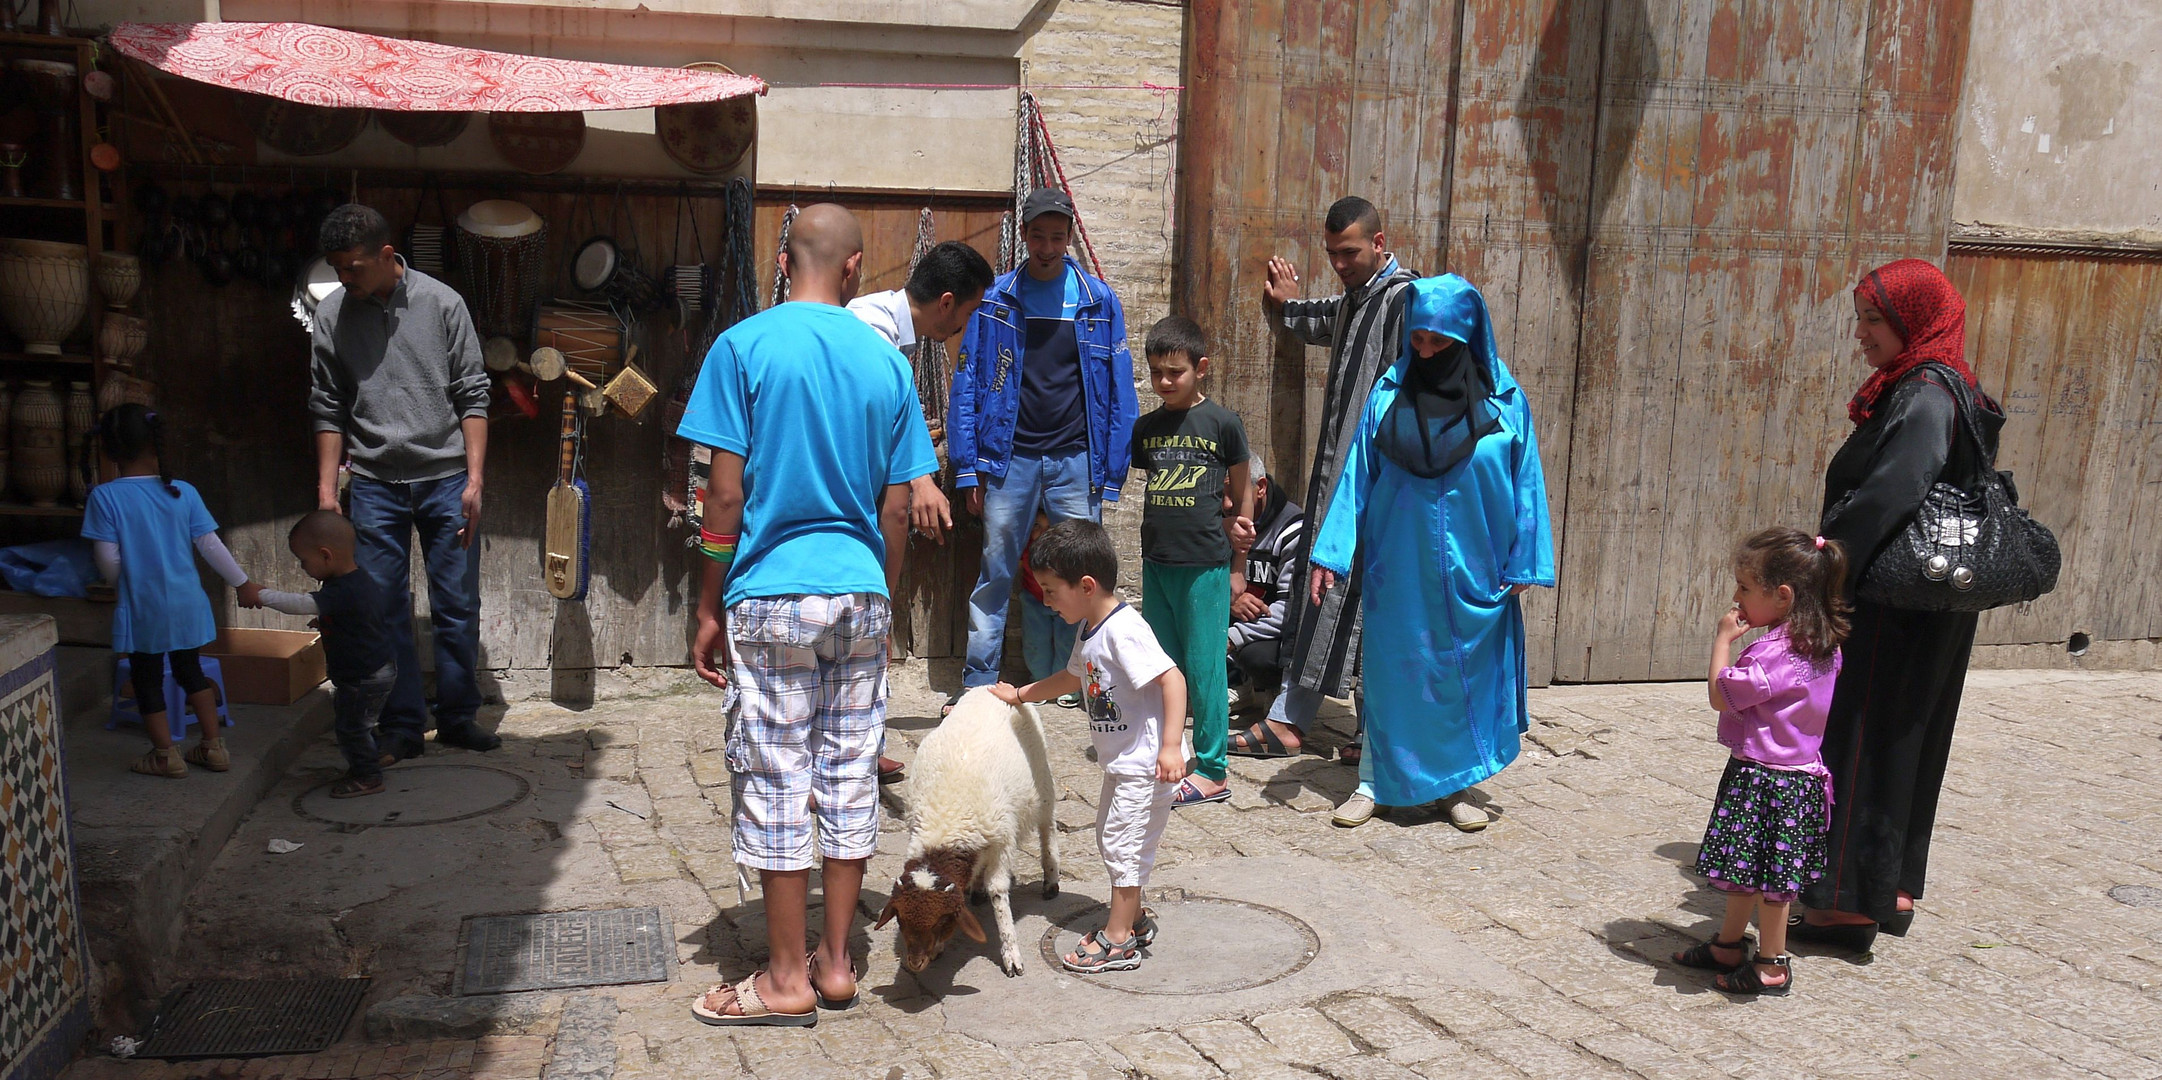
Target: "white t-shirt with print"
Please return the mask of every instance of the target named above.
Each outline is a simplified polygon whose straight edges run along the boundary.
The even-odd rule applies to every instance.
[[[1164,701],[1156,680],[1175,666],[1139,611],[1123,602],[1095,628],[1077,635],[1067,670],[1082,681],[1085,706],[1098,761],[1108,775],[1155,776],[1164,727]]]

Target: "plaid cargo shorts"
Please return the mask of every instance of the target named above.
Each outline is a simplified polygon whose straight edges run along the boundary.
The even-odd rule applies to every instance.
[[[867,859],[876,848],[878,821],[877,755],[883,738],[887,696],[887,643],[892,621],[888,599],[874,593],[806,595],[746,599],[728,609],[726,630],[732,651],[725,755],[732,777],[734,861],[752,869],[784,871],[809,869],[813,863],[813,822],[815,816],[818,854],[835,859]]]

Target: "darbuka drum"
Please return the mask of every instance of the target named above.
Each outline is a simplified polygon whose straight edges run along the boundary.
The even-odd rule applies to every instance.
[[[618,316],[606,305],[572,302],[557,302],[539,306],[532,339],[536,350],[547,348],[560,352],[569,369],[591,378],[606,379],[621,367],[626,343],[626,330]]]
[[[545,222],[530,207],[512,200],[487,200],[475,203],[458,217],[456,235],[458,266],[477,332],[485,336],[523,337],[532,327],[535,309],[541,297],[546,246]]]

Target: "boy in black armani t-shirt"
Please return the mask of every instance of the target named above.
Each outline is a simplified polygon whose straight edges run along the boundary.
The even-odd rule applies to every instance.
[[[1235,413],[1202,395],[1201,385],[1209,366],[1202,330],[1190,319],[1173,316],[1154,324],[1145,344],[1152,385],[1164,404],[1136,422],[1132,443],[1132,464],[1149,474],[1142,526],[1143,614],[1166,652],[1177,662],[1188,682],[1195,764],[1173,800],[1177,807],[1229,799],[1226,757],[1229,717],[1225,659],[1232,598],[1245,590],[1242,557],[1253,542],[1253,490],[1248,473],[1249,450],[1242,422]],[[1228,483],[1234,507],[1231,518],[1223,515],[1220,499]]]
[[[290,614],[316,616],[334,689],[335,733],[348,763],[348,775],[331,787],[334,799],[370,795],[383,792],[382,768],[397,758],[381,756],[374,729],[396,680],[397,668],[389,631],[389,613],[383,588],[355,562],[355,531],[349,520],[335,511],[315,510],[302,517],[289,534],[289,546],[305,571],[322,584],[315,594],[262,591],[262,605]]]

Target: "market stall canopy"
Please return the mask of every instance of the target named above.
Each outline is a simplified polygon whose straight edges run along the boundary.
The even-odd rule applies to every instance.
[[[108,40],[120,52],[171,74],[236,90],[317,106],[423,112],[438,111],[536,112],[624,110],[715,101],[766,93],[766,84],[757,77],[677,68],[646,67],[518,55],[352,32],[302,23],[124,23],[117,24]]]

